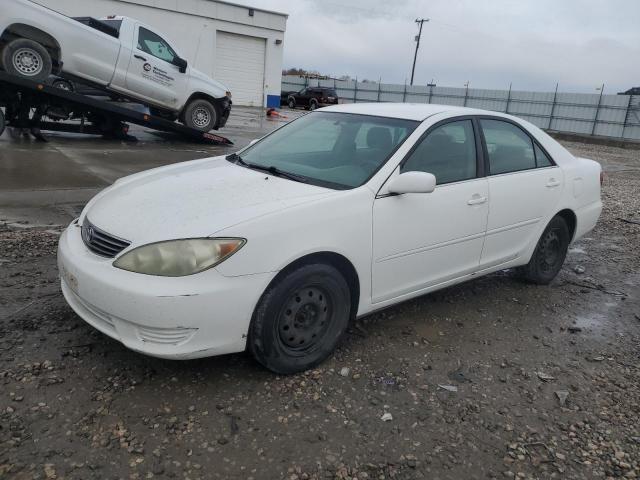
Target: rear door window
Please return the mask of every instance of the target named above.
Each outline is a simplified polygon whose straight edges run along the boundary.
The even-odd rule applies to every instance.
[[[536,168],[536,159],[534,151],[534,146],[531,137],[518,127],[508,122],[490,119],[481,119],[480,122],[485,140],[489,157],[490,174],[495,175],[531,169]]]

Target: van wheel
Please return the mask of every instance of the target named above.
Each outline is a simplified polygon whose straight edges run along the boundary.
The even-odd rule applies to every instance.
[[[52,70],[52,60],[48,51],[40,44],[32,40],[20,38],[12,41],[6,45],[2,53],[2,67],[7,73],[38,82],[43,82],[48,78]]]
[[[522,278],[529,282],[544,285],[549,284],[558,274],[564,262],[570,241],[570,236],[569,229],[565,220],[561,216],[556,216],[550,222],[541,236],[530,261],[527,265],[519,268],[519,272]]]
[[[350,317],[351,303],[351,295],[349,287],[345,279],[334,267],[324,264],[313,264],[303,266],[289,273],[274,284],[263,294],[254,313],[249,331],[248,348],[257,361],[273,372],[280,374],[291,374],[315,367],[328,357],[336,347],[347,328]]]
[[[202,99],[197,99],[190,102],[185,109],[183,114],[184,124],[189,127],[199,130],[203,132],[208,132],[217,126],[219,115],[216,107],[209,101]]]

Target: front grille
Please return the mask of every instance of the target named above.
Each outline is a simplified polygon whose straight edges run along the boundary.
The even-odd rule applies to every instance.
[[[112,258],[130,245],[130,242],[111,235],[93,225],[86,217],[81,228],[81,233],[83,241],[89,250],[98,255],[105,257]]]

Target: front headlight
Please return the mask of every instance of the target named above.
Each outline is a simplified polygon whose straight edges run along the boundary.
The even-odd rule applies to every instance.
[[[197,238],[166,241],[145,245],[134,249],[118,258],[113,264],[117,268],[133,272],[151,275],[176,277],[189,275],[204,271],[218,264],[231,256],[246,243],[246,239],[236,238]]]

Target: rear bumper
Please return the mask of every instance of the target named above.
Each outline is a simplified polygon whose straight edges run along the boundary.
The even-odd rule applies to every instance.
[[[580,238],[590,231],[595,227],[601,213],[602,207],[602,202],[599,200],[584,206],[576,210],[577,225],[573,240],[574,241]]]

